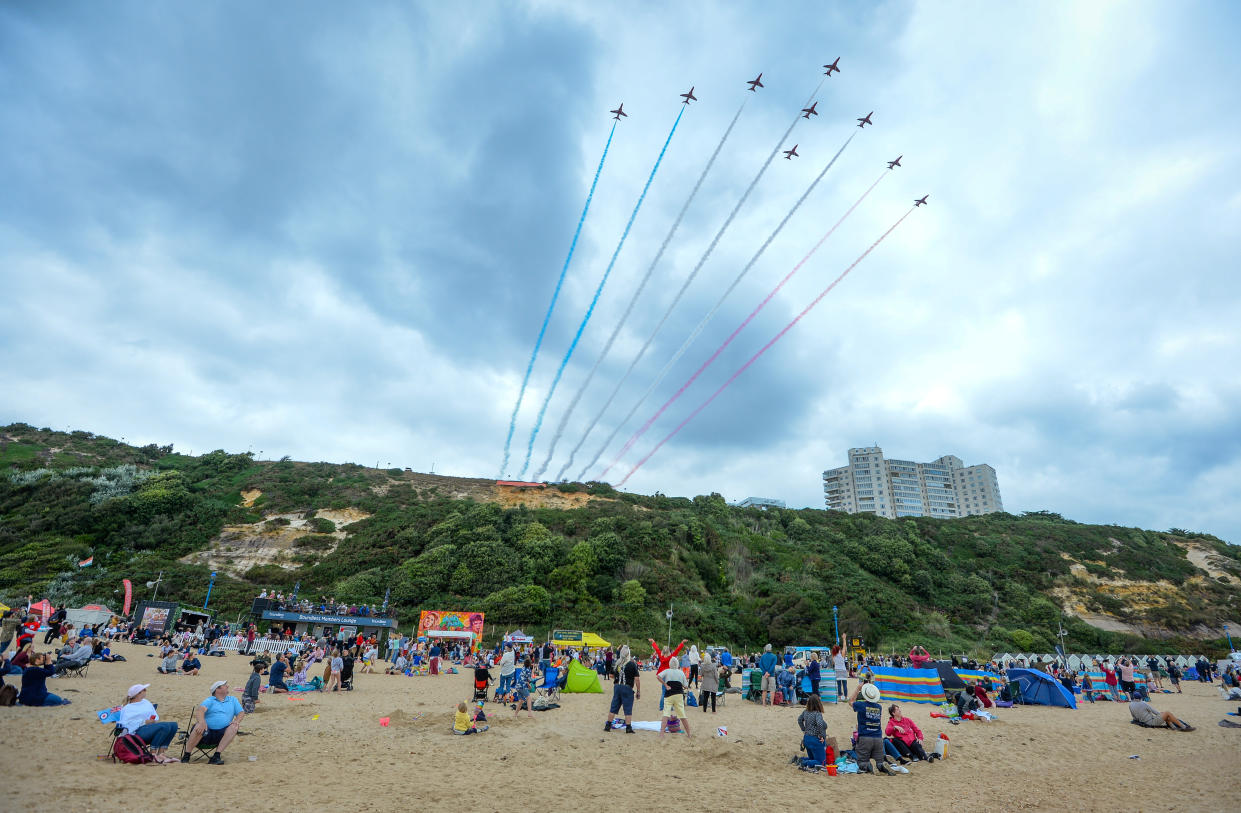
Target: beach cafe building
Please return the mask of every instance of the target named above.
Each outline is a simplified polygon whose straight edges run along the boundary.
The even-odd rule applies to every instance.
[[[273,627],[295,635],[305,634],[333,636],[342,629],[349,635],[356,635],[359,631],[368,636],[374,633],[379,637],[397,627],[399,621],[394,617],[340,615],[332,613],[305,612],[277,609],[273,606],[259,607],[256,600],[253,615],[272,623]]]

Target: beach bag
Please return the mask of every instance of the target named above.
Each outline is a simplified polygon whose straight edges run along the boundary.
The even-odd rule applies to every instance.
[[[0,707],[12,707],[17,703],[18,691],[15,686],[5,684],[0,689]]]
[[[143,764],[150,763],[155,761],[145,742],[134,734],[122,734],[116,737],[112,749],[112,760],[127,764]]]
[[[937,738],[932,753],[941,759],[945,759],[947,755],[947,749],[949,741],[948,737],[941,733]]]

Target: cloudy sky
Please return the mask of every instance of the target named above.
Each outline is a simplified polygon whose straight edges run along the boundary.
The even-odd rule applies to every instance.
[[[517,420],[508,475],[517,476],[538,413],[691,85],[700,100],[684,112],[593,314],[551,400],[527,476],[548,456],[549,442],[741,103],[738,121],[566,429],[544,478],[556,473],[774,148],[798,145],[799,159],[773,160],[567,474],[575,476],[852,133],[856,137],[631,421],[620,429],[601,462],[683,383],[897,156],[905,158],[608,475],[614,483],[926,193],[931,196],[828,296],[626,482],[635,491],[779,497],[796,506],[821,506],[821,470],[843,464],[848,447],[879,443],[889,456],[926,461],[946,453],[995,466],[1008,510],[1051,509],[1083,521],[1204,530],[1241,543],[1241,107],[1241,14],[1234,3],[673,3],[364,3],[202,3],[24,3],[0,7],[0,421],[79,429],[197,452],[218,448],[472,476],[497,475],[513,406],[620,101],[631,116],[618,125]],[[781,138],[836,56],[842,70],[818,87],[818,115]],[[853,119],[874,110],[874,127],[858,132]],[[765,88],[751,95],[743,83],[762,71]]]

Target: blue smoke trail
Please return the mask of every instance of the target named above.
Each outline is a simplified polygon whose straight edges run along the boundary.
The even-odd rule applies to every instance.
[[[503,458],[498,477],[503,477],[509,463],[511,443],[518,414],[536,359],[570,263],[596,188],[616,127],[615,121],[612,127],[588,194],[583,210],[575,231],[568,254],[558,280],[548,309],[539,332],[510,420],[503,453]]]
[[[542,404],[529,439],[525,456],[519,477],[524,476],[530,461],[535,440],[540,429],[549,403],[575,349],[591,317],[605,285],[656,174],[671,140],[686,108],[683,106],[677,116],[623,232],[604,274],[597,287],[590,304],[565,355],[562,360]],[[545,462],[535,477],[541,475],[546,466]]]

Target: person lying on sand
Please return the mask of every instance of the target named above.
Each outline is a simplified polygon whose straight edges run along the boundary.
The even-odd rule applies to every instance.
[[[1134,722],[1144,727],[1153,728],[1170,728],[1184,732],[1195,731],[1194,727],[1179,719],[1170,712],[1159,712],[1148,703],[1142,700],[1135,700],[1129,703],[1129,709]]]

